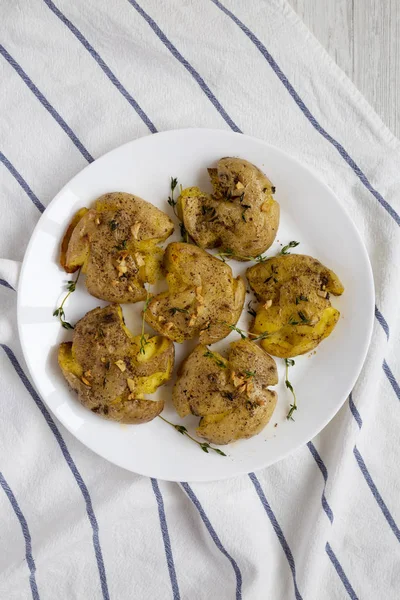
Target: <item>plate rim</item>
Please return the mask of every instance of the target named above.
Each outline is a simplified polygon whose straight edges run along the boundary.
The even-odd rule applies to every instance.
[[[305,445],[323,430],[340,410],[357,382],[366,359],[371,342],[374,324],[375,290],[373,271],[368,252],[363,239],[355,223],[332,189],[325,182],[319,174],[314,172],[311,168],[284,150],[260,138],[223,129],[189,127],[147,134],[124,143],[108,151],[80,170],[61,188],[48,204],[34,228],[26,248],[19,275],[17,290],[17,330],[23,356],[30,376],[41,399],[54,418],[58,421],[82,444],[97,455],[120,468],[142,476],[153,477],[166,481],[180,482],[180,478],[173,478],[146,472],[146,470],[131,469],[125,465],[120,464],[117,460],[108,458],[92,447],[91,443],[83,440],[78,431],[74,431],[65,420],[55,413],[40,392],[40,382],[28,359],[29,354],[23,340],[21,317],[21,289],[30,251],[40,230],[42,221],[57,197],[67,189],[75,179],[79,177],[96,162],[105,158],[116,151],[140,142],[145,139],[197,132],[222,135],[244,139],[261,144],[295,163],[304,170],[324,188],[335,202],[343,216],[350,224],[358,240],[366,266],[366,284],[368,284],[368,300],[370,304],[370,315],[367,332],[351,382],[343,398],[327,415],[322,424],[318,425],[308,438],[271,459],[266,455],[263,465],[255,467],[253,471],[259,471],[281,461]],[[216,481],[242,476],[249,473],[248,468],[238,466],[236,474],[197,476],[187,481],[199,482]]]

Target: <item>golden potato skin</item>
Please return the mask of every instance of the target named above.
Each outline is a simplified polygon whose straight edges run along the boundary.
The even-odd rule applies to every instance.
[[[269,179],[254,165],[243,159],[226,157],[219,160],[216,169],[208,169],[214,191],[212,195],[203,192],[197,187],[188,188],[183,190],[178,201],[178,209],[187,230],[198,245],[203,248],[220,247],[231,250],[238,260],[248,260],[262,253],[270,247],[274,240],[279,226],[279,206],[272,196],[274,189]]]
[[[177,380],[173,389],[173,402],[178,414],[182,417],[193,414],[201,417],[196,433],[201,437],[212,443],[223,445],[239,439],[248,438],[257,434],[266,426],[276,406],[277,395],[266,386],[278,384],[277,368],[274,360],[263,350],[255,344],[246,339],[231,343],[227,360],[215,352],[211,352],[205,345],[199,344],[180,366]]]
[[[171,377],[174,360],[174,346],[168,339],[158,336],[146,338],[148,342],[144,353],[140,353],[140,336],[133,336],[124,324],[121,308],[117,305],[110,305],[104,308],[97,308],[89,312],[76,324],[73,335],[73,342],[61,343],[58,354],[58,362],[65,378],[73,390],[77,392],[79,400],[86,408],[108,419],[125,423],[142,423],[152,420],[163,410],[165,400],[153,401],[145,398],[145,394],[151,394]]]
[[[199,336],[201,343],[212,343],[225,337],[230,333],[230,329],[224,323],[235,324],[239,318],[243,307],[245,295],[245,285],[241,278],[234,278],[230,266],[194,245],[183,243],[170,243],[167,248],[164,257],[164,266],[169,290],[153,297],[145,314],[145,320],[158,332],[174,341],[179,342]]]
[[[329,295],[342,295],[344,288],[337,275],[314,258],[304,255],[290,254],[275,257],[249,268],[246,274],[250,285],[260,303],[251,329],[253,333],[260,334],[265,332],[269,334],[267,338],[261,341],[262,347],[270,354],[284,358],[293,357],[311,351],[332,332],[340,316],[340,312],[331,306]]]
[[[61,245],[60,264],[68,272],[75,272],[80,266],[86,275],[86,285],[89,293],[98,298],[111,302],[124,303],[144,300],[146,296],[144,282],[154,283],[160,277],[160,268],[163,252],[157,245],[171,235],[174,227],[168,216],[145,200],[127,193],[117,192],[104,195],[97,199],[93,209],[82,208],[73,218],[68,228]]]

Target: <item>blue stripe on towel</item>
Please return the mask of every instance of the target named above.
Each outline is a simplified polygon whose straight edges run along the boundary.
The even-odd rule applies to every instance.
[[[0,344],[10,361],[25,387],[32,397],[47,423],[56,439],[63,455],[70,469],[83,496],[86,505],[86,509],[93,533],[93,543],[101,584],[102,591],[104,600],[109,600],[109,595],[106,576],[103,559],[99,538],[99,530],[97,520],[94,512],[90,495],[86,485],[71,456],[64,440],[49,412],[28,379],[13,352],[7,345]]]
[[[281,528],[270,506],[262,489],[258,479],[254,473],[250,473],[249,476],[253,484],[263,506],[272,525],[280,543],[288,561],[292,576],[294,585],[296,600],[302,600],[302,597],[298,589],[296,578],[296,571],[294,559],[291,551]]]
[[[334,519],[333,511],[331,509],[326,499],[325,494],[326,485],[328,477],[328,471],[321,457],[312,442],[310,441],[307,445],[317,464],[321,472],[325,482],[322,494],[322,505],[327,516],[332,524]],[[349,594],[351,598],[356,598],[354,591],[351,586],[338,559],[330,547],[329,543],[326,543],[325,549],[336,570],[336,571]]]
[[[5,280],[0,278],[0,285],[14,291],[16,290]]]
[[[400,388],[398,383],[387,363],[385,359],[382,366],[385,373],[398,399],[400,400]]]
[[[236,562],[223,546],[217,534],[207,516],[200,502],[188,483],[184,482],[180,482],[183,488],[198,511],[202,520],[215,544],[222,554],[228,559],[232,566],[236,577],[236,600],[241,600],[242,596],[242,577],[241,572]]]
[[[33,203],[38,209],[42,214],[46,208],[40,201],[20,174],[3,153],[0,150],[0,160],[5,166],[26,193]]]
[[[349,406],[354,418],[356,421],[360,429],[362,428],[362,420],[359,412],[354,403],[352,396],[352,391],[349,396]]]
[[[242,133],[238,126],[234,122],[220,103],[204,80],[194,68],[183,56],[162,31],[157,24],[142,8],[135,0],[127,0],[145,20],[157,36],[177,60],[181,63],[194,79],[207,97],[225,121],[234,132]]]
[[[327,541],[325,548],[326,552],[332,563],[347,592],[351,600],[359,600],[351,585],[344,571],[332,549],[329,543]]]
[[[154,494],[157,502],[159,515],[160,524],[164,545],[168,569],[172,587],[174,600],[180,600],[180,596],[172,551],[169,534],[166,518],[163,498],[158,485],[157,479],[151,478],[151,482]]]
[[[324,481],[324,485],[322,493],[322,497],[321,501],[324,510],[332,525],[334,518],[333,513],[326,499],[325,492],[328,475],[327,469],[323,461],[311,440],[307,445],[312,455],[322,474]]]
[[[152,133],[156,133],[157,129],[150,119],[138,103],[127,90],[118,79],[98,53],[78,29],[60,10],[51,0],[44,0],[45,3],[52,12],[62,21],[81,43],[94,59],[111,82],[128,102],[136,112]]]
[[[353,452],[359,467],[374,497],[383,514],[391,529],[395,535],[398,541],[400,542],[400,531],[382,497],[373,481],[371,476],[359,451],[355,445]]]
[[[337,151],[350,167],[366,188],[376,199],[400,227],[400,216],[392,207],[371,184],[364,173],[347,152],[342,145],[329,134],[319,123],[310,111],[271,55],[266,48],[250,29],[229,10],[217,0],[211,0],[223,13],[232,19],[235,23],[252,42],[261,53],[294,100],[305,116],[311,124]]]
[[[2,55],[13,68],[36,97],[61,127],[84,157],[89,162],[93,162],[94,159],[80,141],[72,130],[61,116],[54,108],[36,86],[21,67],[7,51],[4,47],[0,45],[0,52]]]
[[[386,335],[387,339],[388,340],[389,340],[390,334],[389,327],[387,322],[382,314],[379,310],[377,306],[375,304],[375,316],[378,321],[382,327]]]
[[[27,522],[15,497],[12,491],[2,473],[0,471],[0,484],[4,491],[14,511],[14,512],[20,523],[25,543],[25,552],[26,560],[30,573],[29,579],[33,600],[39,600],[39,595],[37,587],[35,574],[36,568],[32,553],[32,548],[31,537]]]
[[[399,542],[400,542],[400,531],[390,512],[377,488],[370,474],[363,458],[360,452],[356,446],[354,446],[353,453],[356,459],[358,465],[376,501],[389,525]],[[362,419],[352,399],[352,394],[350,394],[349,401],[350,409],[359,428],[361,431],[362,425]]]

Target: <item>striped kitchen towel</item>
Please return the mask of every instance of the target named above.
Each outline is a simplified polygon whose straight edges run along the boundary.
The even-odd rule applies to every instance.
[[[398,300],[400,289],[400,145],[341,71],[337,68],[283,0],[17,0],[0,2],[1,51],[0,246],[0,600],[180,599],[187,600],[272,599],[337,600],[341,599],[392,600],[400,598],[400,373]],[[301,160],[332,188],[358,227],[370,254],[376,285],[376,316],[372,344],[361,376],[346,404],[320,435],[287,459],[258,473],[218,483],[168,483],[130,474],[92,454],[55,421],[31,384],[21,355],[16,326],[16,288],[20,262],[37,219],[60,188],[89,162],[122,143],[158,131],[187,127],[211,127],[246,133],[264,139]]]

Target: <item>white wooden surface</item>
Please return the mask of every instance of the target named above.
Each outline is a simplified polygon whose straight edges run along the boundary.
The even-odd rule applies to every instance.
[[[363,94],[381,118],[396,136],[400,138],[400,0],[289,0],[289,2],[314,35]]]

